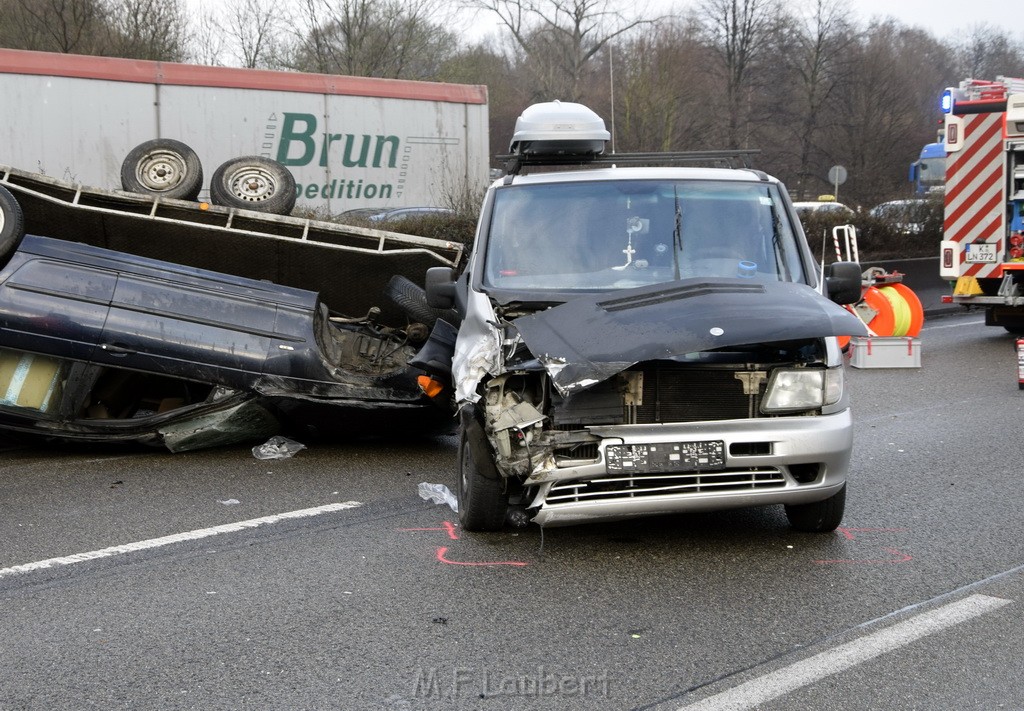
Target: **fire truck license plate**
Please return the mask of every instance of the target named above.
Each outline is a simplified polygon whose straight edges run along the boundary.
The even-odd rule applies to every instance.
[[[725,467],[724,441],[706,441],[704,442],[685,442],[650,444],[611,445],[606,448],[606,465],[609,473],[631,472],[644,473],[701,471],[721,469]]]
[[[966,245],[965,263],[994,263],[997,261],[996,244],[992,243],[972,243]]]

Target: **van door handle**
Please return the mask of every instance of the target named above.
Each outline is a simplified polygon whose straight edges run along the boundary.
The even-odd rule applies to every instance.
[[[124,355],[136,353],[136,350],[126,346],[110,343],[105,343],[100,346],[102,350],[103,350],[114,355]]]

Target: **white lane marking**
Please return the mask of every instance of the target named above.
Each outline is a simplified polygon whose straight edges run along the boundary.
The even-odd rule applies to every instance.
[[[200,539],[226,533],[236,532],[286,520],[310,517],[322,514],[359,507],[363,503],[355,501],[347,501],[273,515],[155,538],[67,556],[28,563],[0,569],[0,578],[52,567],[71,564],[164,546],[175,543]]]
[[[931,325],[923,327],[922,330],[937,330],[953,328],[959,328],[965,326],[984,324],[984,319],[977,319],[979,320],[963,321],[954,324],[938,325]]]
[[[1011,603],[1005,599],[976,594],[961,600],[918,615],[889,627],[752,680],[691,705],[682,707],[677,711],[738,711],[750,709],[820,680],[930,635]]]

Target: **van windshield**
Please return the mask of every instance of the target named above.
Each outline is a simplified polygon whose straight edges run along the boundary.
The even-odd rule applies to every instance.
[[[507,186],[496,190],[488,231],[484,283],[492,288],[522,291],[585,291],[622,289],[692,278],[720,277],[770,281],[805,282],[800,253],[777,187],[773,184],[704,180],[620,180]]]

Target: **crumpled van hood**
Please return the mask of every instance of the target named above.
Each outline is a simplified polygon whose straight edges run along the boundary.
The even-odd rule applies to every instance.
[[[825,298],[808,285],[776,282],[743,282],[733,279],[693,279],[609,293],[587,294],[553,308],[513,320],[527,347],[543,363],[557,389],[564,394],[591,386],[639,362],[667,358],[725,347],[836,336],[868,335],[864,324],[850,312]]]

